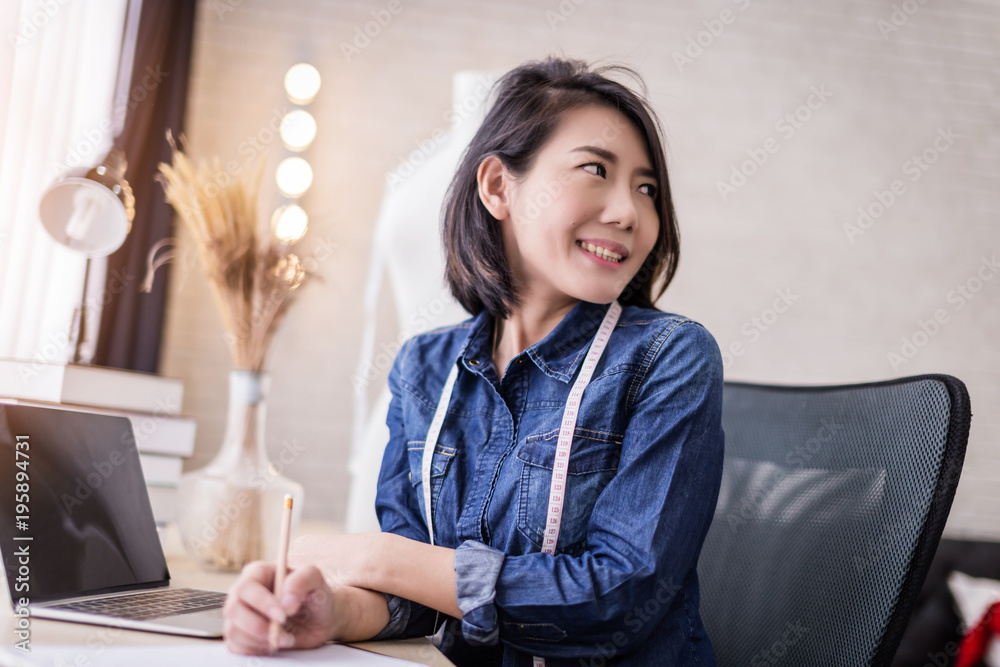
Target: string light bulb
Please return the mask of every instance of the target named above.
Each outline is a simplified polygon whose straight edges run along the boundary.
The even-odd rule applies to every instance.
[[[313,100],[318,92],[321,84],[321,78],[317,68],[307,63],[299,63],[290,67],[285,76],[284,82],[286,93],[291,101],[297,104],[307,104]]]
[[[313,116],[303,109],[297,109],[290,112],[283,117],[280,127],[280,136],[285,147],[293,151],[302,151],[310,145],[316,136],[317,125]]]
[[[277,208],[272,217],[272,225],[275,235],[282,243],[290,245],[300,240],[306,232],[308,227],[308,216],[302,208],[294,203]]]
[[[283,160],[279,165],[276,172],[276,182],[282,193],[291,198],[298,198],[308,190],[313,180],[313,170],[307,161],[300,157],[290,157]]]

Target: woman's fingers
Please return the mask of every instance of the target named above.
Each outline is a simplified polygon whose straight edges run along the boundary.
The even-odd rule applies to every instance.
[[[315,566],[304,566],[289,573],[278,596],[272,592],[275,568],[271,563],[258,562],[248,565],[230,590],[224,609],[225,620],[224,635],[227,648],[234,653],[262,655],[271,653],[270,632],[272,621],[283,624],[278,637],[278,648],[310,647],[322,644],[330,637],[332,614],[332,598],[321,572]]]
[[[327,591],[326,583],[322,574],[316,566],[310,565],[305,565],[293,571],[286,577],[279,601],[284,613],[291,617],[298,613],[307,601],[314,602],[316,598],[316,594],[325,595]]]
[[[268,655],[273,652],[268,640],[268,636],[266,632],[262,634],[249,632],[233,624],[231,620],[227,618],[224,625],[224,639],[227,649],[231,652],[246,655]]]
[[[227,601],[240,602],[255,610],[263,616],[280,623],[285,622],[286,616],[272,590],[274,580],[275,566],[270,563],[259,561],[248,565],[230,591]]]
[[[274,564],[266,561],[255,561],[246,565],[241,572],[238,579],[233,585],[230,590],[238,589],[252,582],[256,582],[268,588],[273,586],[276,566]]]
[[[306,648],[321,645],[330,639],[334,630],[333,597],[321,573],[315,566],[304,566],[290,574],[286,579],[280,599],[289,619],[288,628],[295,638],[297,647]]]
[[[235,584],[230,588],[224,608],[224,636],[227,647],[233,652],[245,654],[270,654],[269,637],[269,629],[272,621],[283,623],[288,619],[271,590],[274,579],[275,566],[271,563],[255,562],[246,566]]]

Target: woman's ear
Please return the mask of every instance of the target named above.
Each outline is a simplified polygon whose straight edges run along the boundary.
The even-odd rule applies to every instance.
[[[512,179],[501,159],[495,155],[489,155],[480,164],[477,171],[477,180],[479,197],[484,206],[494,218],[501,221],[507,219],[510,213],[510,202]]]

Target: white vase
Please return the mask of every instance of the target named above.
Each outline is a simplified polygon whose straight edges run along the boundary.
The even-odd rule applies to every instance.
[[[293,529],[300,515],[304,494],[303,487],[280,474],[268,459],[264,438],[269,377],[266,373],[244,370],[232,370],[229,379],[229,404],[226,431],[220,451],[206,467],[183,475],[179,486],[180,510],[178,526],[188,556],[203,567],[221,570],[238,570],[248,563],[260,559],[275,561],[284,495],[289,494],[293,499]]]

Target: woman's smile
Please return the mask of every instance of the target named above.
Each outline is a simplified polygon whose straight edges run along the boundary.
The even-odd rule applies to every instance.
[[[603,241],[585,240],[581,239],[576,241],[576,245],[588,255],[592,257],[603,265],[619,267],[628,255],[627,249],[613,242]]]

